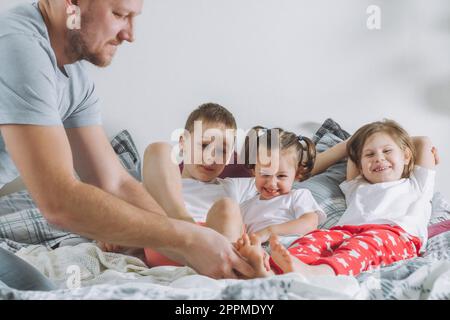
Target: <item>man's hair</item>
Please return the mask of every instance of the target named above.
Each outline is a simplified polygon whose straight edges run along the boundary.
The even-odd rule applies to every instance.
[[[207,103],[200,106],[191,113],[188,118],[185,127],[186,131],[193,132],[194,126],[194,121],[202,121],[206,123],[215,123],[222,124],[228,129],[237,129],[237,127],[235,119],[231,112],[230,112],[224,107],[218,104],[214,103]]]
[[[357,130],[357,131],[350,139],[347,144],[347,152],[349,157],[356,165],[361,170],[361,161],[363,148],[367,139],[376,133],[387,133],[404,152],[408,152],[408,148],[411,155],[411,159],[408,165],[406,165],[403,173],[402,178],[408,178],[413,170],[415,161],[415,149],[411,138],[405,129],[404,129],[396,122],[392,120],[384,119],[386,120],[370,123]]]

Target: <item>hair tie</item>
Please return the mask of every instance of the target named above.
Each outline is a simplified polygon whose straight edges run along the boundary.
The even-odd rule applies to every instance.
[[[300,143],[301,142],[305,140],[304,136],[300,135],[298,135],[298,139]]]

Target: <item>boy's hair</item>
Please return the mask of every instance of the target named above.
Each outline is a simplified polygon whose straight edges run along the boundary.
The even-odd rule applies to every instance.
[[[411,159],[408,165],[406,165],[403,173],[402,178],[408,178],[413,170],[415,161],[415,149],[411,138],[405,129],[403,129],[396,121],[385,119],[383,121],[379,121],[367,124],[357,130],[355,134],[350,138],[347,144],[347,152],[349,157],[356,165],[361,170],[361,159],[364,145],[369,137],[376,133],[385,133],[389,135],[401,149],[405,152],[409,149],[411,153]]]
[[[186,130],[192,133],[194,126],[195,121],[203,121],[207,123],[219,123],[225,125],[226,128],[237,129],[237,127],[235,119],[231,112],[230,112],[224,107],[218,104],[214,103],[207,103],[200,106],[191,113],[188,118],[185,127]]]
[[[255,126],[250,130],[245,139],[245,163],[246,167],[253,170],[255,168],[256,156],[259,152],[260,147],[264,144],[269,152],[272,150],[272,145],[275,144],[273,148],[278,147],[279,151],[282,152],[290,149],[294,150],[297,163],[297,171],[299,168],[302,175],[301,180],[309,178],[314,167],[316,155],[316,148],[314,143],[309,138],[284,130],[280,128],[268,129],[261,126]],[[274,132],[276,131],[275,138],[278,137],[278,141],[272,141],[274,137],[272,137]],[[256,141],[256,149],[252,146]],[[252,150],[256,151],[252,155]],[[254,159],[250,159],[251,156]]]

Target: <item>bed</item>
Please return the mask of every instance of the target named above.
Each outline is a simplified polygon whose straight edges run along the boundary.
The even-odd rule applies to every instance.
[[[8,236],[7,227],[0,231],[0,247],[7,249],[34,266],[57,284],[58,289],[50,292],[17,291],[0,284],[0,299],[55,299],[59,300],[88,299],[226,299],[274,299],[278,300],[305,299],[450,299],[450,204],[440,193],[436,193],[432,201],[433,211],[429,226],[429,238],[426,253],[421,257],[401,262],[353,277],[349,276],[305,278],[295,273],[254,280],[216,280],[199,275],[187,267],[166,267],[148,268],[142,261],[141,252],[132,252],[128,254],[104,253],[92,242],[64,231],[52,228],[32,205],[28,194],[23,191],[1,198],[0,210],[5,201],[18,203],[21,208],[15,215],[0,215],[0,225],[14,226],[16,232]],[[329,228],[335,224],[345,209],[345,201],[338,185],[345,177],[345,163],[341,162],[329,168],[325,173],[296,184],[295,188],[308,187],[329,217],[321,227]],[[113,140],[113,146],[125,167],[138,179],[140,175],[139,156],[130,136],[125,130]],[[349,134],[329,118],[312,137],[320,152],[347,138]],[[33,233],[29,230],[39,230],[39,235]]]

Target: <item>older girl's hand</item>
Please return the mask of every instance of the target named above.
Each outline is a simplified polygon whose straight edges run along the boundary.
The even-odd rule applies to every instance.
[[[435,158],[435,163],[437,166],[440,162],[440,159],[437,148],[433,146],[432,148],[432,152]]]

